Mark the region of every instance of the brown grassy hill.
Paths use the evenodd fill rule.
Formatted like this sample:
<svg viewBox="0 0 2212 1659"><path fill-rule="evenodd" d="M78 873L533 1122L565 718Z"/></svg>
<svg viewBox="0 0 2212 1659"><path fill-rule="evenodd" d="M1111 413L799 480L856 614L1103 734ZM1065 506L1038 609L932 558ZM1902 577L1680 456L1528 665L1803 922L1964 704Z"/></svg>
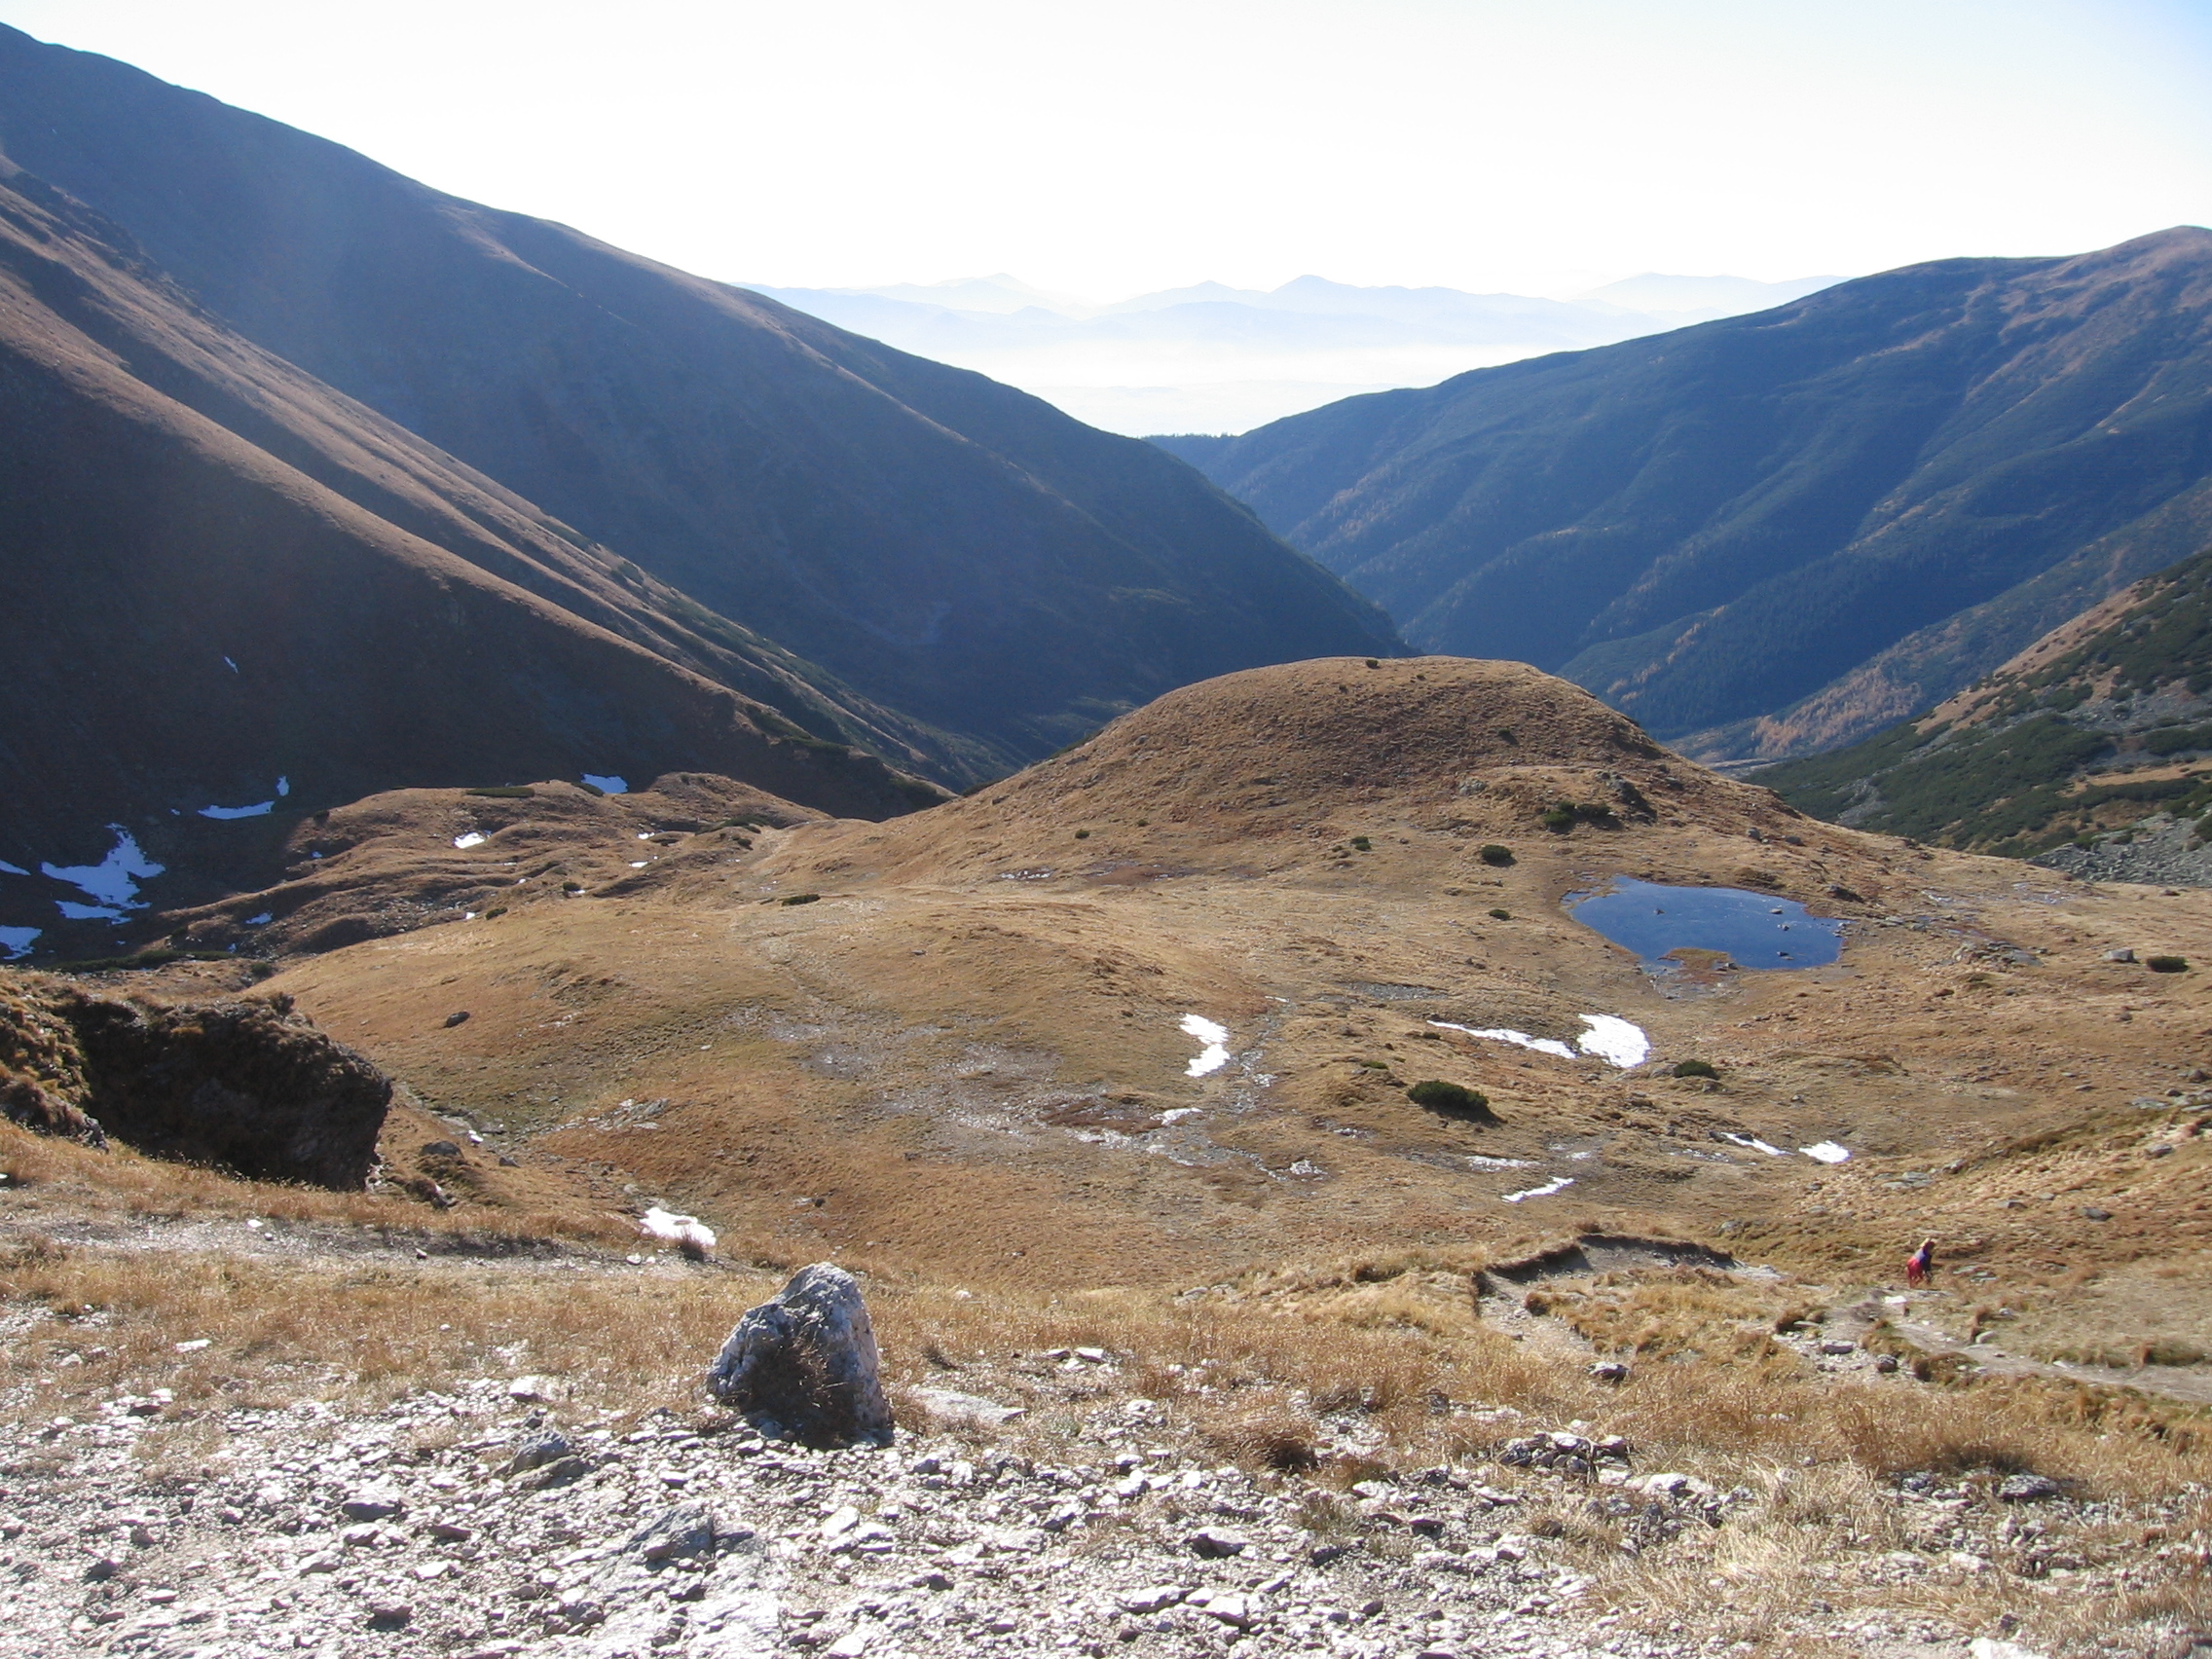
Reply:
<svg viewBox="0 0 2212 1659"><path fill-rule="evenodd" d="M2018 865L1929 851L1796 817L1768 794L1671 756L1583 692L1524 668L1432 658L1367 666L1356 658L1266 669L1185 689L997 790L883 825L807 820L727 841L686 834L644 868L574 897L286 961L273 984L445 1111L577 1178L704 1215L751 1250L1034 1287L1212 1284L1263 1264L1362 1250L1492 1248L1560 1227L1670 1231L1832 1274L1881 1276L1919 1232L2011 1294L2066 1308L2064 1276L2212 1243L2202 1151L2181 1110L2212 1015L2201 978L2103 960L2116 944L2212 960L2212 911L2203 896L2021 881ZM1756 887L1850 920L1844 959L1831 969L1655 978L1561 910L1561 898L1619 875ZM1591 1014L1628 1018L1650 1034L1654 1062L1633 1074L1455 1032L1430 1021L1573 1041ZM1487 1125L1418 1107L1406 1089L1431 1078L1482 1090L1501 1121ZM1541 814L1562 799L1592 804L1612 779L1642 797L1550 829ZM1227 1027L1227 1063L1194 1077L1193 1014ZM1794 1150L1830 1139L1853 1157L1826 1166ZM2183 1298L2178 1326L2212 1325L2212 1304ZM1666 1075L1683 1058L1711 1061L1717 1082Z"/></svg>
<svg viewBox="0 0 2212 1659"><path fill-rule="evenodd" d="M704 767L831 811L876 816L907 809L940 793L843 744L810 736L774 710L707 676L748 677L829 724L869 729L867 706L842 712L769 652L749 659L623 593L608 567L530 509L394 426L220 328L81 205L19 174L0 183L0 538L11 602L0 609L0 649L12 666L0 776L10 808L0 841L0 924L45 930L47 947L66 942L56 903L89 896L28 870L98 864L124 824L156 862L190 861L208 806L316 810L402 783L476 785L588 772L642 776Z"/></svg>
<svg viewBox="0 0 2212 1659"><path fill-rule="evenodd" d="M934 775L963 781L1003 772L1177 684L1236 667L1326 652L1401 649L1386 618L1179 462L1147 444L1091 430L1022 392L866 341L758 296L623 253L565 227L447 197L331 143L93 56L0 28L0 153L128 228L150 257L236 331L418 434L724 617L736 618L912 721L957 737Z"/></svg>

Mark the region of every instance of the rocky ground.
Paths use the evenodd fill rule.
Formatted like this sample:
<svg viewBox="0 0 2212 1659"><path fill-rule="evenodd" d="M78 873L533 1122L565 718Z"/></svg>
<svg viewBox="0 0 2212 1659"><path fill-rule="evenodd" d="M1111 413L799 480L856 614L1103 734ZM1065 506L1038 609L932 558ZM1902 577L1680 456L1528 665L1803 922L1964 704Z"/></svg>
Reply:
<svg viewBox="0 0 2212 1659"><path fill-rule="evenodd" d="M2212 886L2212 846L2201 840L2195 820L2181 821L2161 812L2146 819L2125 837L2100 836L2086 849L2070 842L2035 857L2030 863L2086 881L2107 881L2188 887Z"/></svg>
<svg viewBox="0 0 2212 1659"><path fill-rule="evenodd" d="M2183 1659L2196 1641L2170 1589L2204 1569L2201 1492L2115 1500L2032 1472L1909 1470L1862 1494L1875 1517L1856 1546L1802 1567L1779 1607L1757 1562L1836 1494L1785 1463L1729 1488L1650 1461L1628 1440L1497 1407L1440 1405L1495 1422L1500 1436L1483 1456L1416 1468L1381 1456L1306 1473L1224 1464L1161 1404L1129 1391L1128 1355L1088 1347L1008 1357L1046 1385L961 1378L1006 1398L1063 1395L1085 1414L1048 1437L1019 1410L945 1388L906 1396L907 1427L885 1449L816 1451L770 1441L718 1408L583 1411L554 1377L476 1377L365 1409L331 1403L336 1377L222 1409L189 1411L163 1387L0 1430L0 1567L14 1582L0 1653L234 1659L279 1653L476 1656L825 1655L1332 1653L1361 1659L1485 1654L1661 1656L1722 1651L2004 1656L2029 1652L2018 1599L2081 1638L2069 1647ZM1790 1338L1838 1388L1891 1388L1909 1413L1914 1383L1883 1373L1857 1344ZM12 1342L38 1319L18 1311Z"/></svg>

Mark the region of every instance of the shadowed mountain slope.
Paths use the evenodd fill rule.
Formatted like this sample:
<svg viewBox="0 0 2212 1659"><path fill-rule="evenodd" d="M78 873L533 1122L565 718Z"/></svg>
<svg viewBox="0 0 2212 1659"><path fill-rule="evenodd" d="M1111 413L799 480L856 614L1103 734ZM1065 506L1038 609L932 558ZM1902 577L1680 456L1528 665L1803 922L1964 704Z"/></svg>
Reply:
<svg viewBox="0 0 2212 1659"><path fill-rule="evenodd" d="M2212 885L2212 855L2197 852L2212 823L2212 553L2206 551L2142 582L2054 630L1996 672L1924 716L1853 746L1758 771L1757 780L1807 812L1830 820L1972 850L2029 856L2077 842L2047 861L2080 873ZM2160 844L2131 852L2147 811L2160 815L2151 833Z"/></svg>
<svg viewBox="0 0 2212 1659"><path fill-rule="evenodd" d="M740 630L691 631L658 608L682 597L615 580L610 557L576 545L557 525L410 435L221 327L144 263L118 231L44 183L9 168L0 185L0 562L8 576L0 642L11 683L0 733L0 940L18 947L21 927L55 928L64 900L98 924L134 907L129 865L163 861L167 838L233 819L315 809L401 784L497 785L522 778L711 769L822 809L879 818L930 802L941 792L850 747L810 736L771 709L708 677L756 681L828 726L858 729L890 747L896 720L870 730L866 704L841 710ZM143 842L103 879L95 869L120 825Z"/></svg>
<svg viewBox="0 0 2212 1659"><path fill-rule="evenodd" d="M1192 472L1146 444L1090 430L1024 393L861 339L760 297L629 255L561 226L448 198L335 145L103 59L0 29L0 151L128 228L159 265L240 333L380 412L726 617L735 617L912 720L958 734L961 754L938 774L965 780L1053 749L1120 711L1196 678L1287 657L1399 649L1387 620Z"/></svg>
<svg viewBox="0 0 2212 1659"><path fill-rule="evenodd" d="M2072 259L1948 260L1842 283L1779 309L1618 345L1471 373L1432 387L1355 398L1187 453L1208 475L1400 618L1409 638L1427 649L1520 658L1573 678L1696 754L1775 754L1850 739L1958 689L2064 617L2193 549L2173 534L2212 498L2212 232L2184 227ZM1855 685L1849 678L1888 651L1882 671Z"/></svg>

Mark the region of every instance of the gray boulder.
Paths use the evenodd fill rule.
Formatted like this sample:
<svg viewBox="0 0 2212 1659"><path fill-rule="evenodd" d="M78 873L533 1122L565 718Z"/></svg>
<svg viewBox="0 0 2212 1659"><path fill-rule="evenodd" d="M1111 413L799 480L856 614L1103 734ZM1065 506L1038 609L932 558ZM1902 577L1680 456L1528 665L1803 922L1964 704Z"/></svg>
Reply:
<svg viewBox="0 0 2212 1659"><path fill-rule="evenodd" d="M746 1311L707 1372L709 1394L741 1412L764 1436L822 1447L889 1443L894 1419L881 1383L878 1350L858 1283L843 1269L823 1262L802 1270L769 1302Z"/></svg>

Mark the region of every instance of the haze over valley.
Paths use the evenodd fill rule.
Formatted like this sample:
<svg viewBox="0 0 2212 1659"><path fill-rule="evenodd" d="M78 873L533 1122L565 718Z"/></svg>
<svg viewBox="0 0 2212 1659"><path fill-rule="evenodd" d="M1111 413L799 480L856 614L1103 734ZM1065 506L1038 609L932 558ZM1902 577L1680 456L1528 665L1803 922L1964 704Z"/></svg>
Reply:
<svg viewBox="0 0 2212 1659"><path fill-rule="evenodd" d="M971 368L1033 392L1092 425L1139 435L1162 432L1234 433L1349 395L1438 381L1460 372L1552 351L1593 346L1781 304L1828 284L1830 276L1777 282L1644 274L1560 298L1467 293L1449 288L1359 287L1307 275L1265 292L1204 282L1106 303L1043 292L1006 276L852 289L804 289L747 284L799 310L921 355Z"/></svg>

